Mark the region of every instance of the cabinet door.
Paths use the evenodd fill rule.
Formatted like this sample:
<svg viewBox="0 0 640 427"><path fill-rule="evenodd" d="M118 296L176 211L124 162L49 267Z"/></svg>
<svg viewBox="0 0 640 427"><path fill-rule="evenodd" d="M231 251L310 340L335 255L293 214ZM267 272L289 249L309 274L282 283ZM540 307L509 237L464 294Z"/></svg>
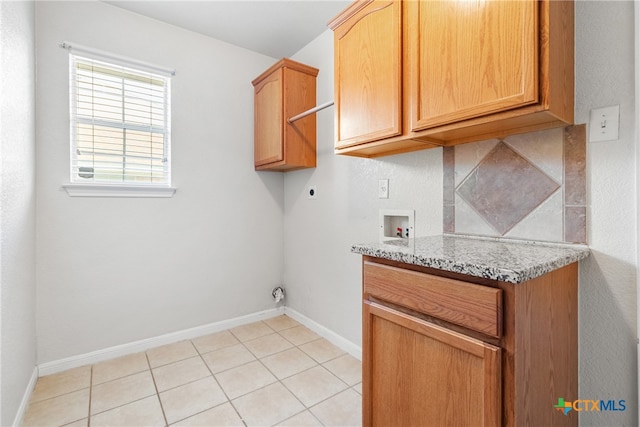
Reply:
<svg viewBox="0 0 640 427"><path fill-rule="evenodd" d="M401 43L401 3L397 1L374 1L349 17L334 30L334 65L336 120L336 147L341 148L401 134L401 94L402 90L401 61L402 56Z"/></svg>
<svg viewBox="0 0 640 427"><path fill-rule="evenodd" d="M363 306L364 323L363 362L363 426L442 426L447 425L470 426L496 426L501 424L501 353L499 348L378 304L366 301Z"/></svg>
<svg viewBox="0 0 640 427"><path fill-rule="evenodd" d="M254 90L254 156L255 166L263 165L283 160L284 156L283 133L283 69L278 69L262 81Z"/></svg>
<svg viewBox="0 0 640 427"><path fill-rule="evenodd" d="M415 1L405 2L407 15L409 60L407 69L411 100L411 130L416 131L514 108L538 102L538 2L534 0L511 1L487 0L483 1Z"/></svg>

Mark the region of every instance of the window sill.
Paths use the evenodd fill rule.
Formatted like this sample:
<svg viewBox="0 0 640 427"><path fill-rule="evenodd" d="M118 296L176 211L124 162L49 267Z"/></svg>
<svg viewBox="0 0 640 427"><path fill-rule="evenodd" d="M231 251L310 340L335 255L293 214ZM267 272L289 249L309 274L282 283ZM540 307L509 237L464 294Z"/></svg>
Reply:
<svg viewBox="0 0 640 427"><path fill-rule="evenodd" d="M125 198L167 198L171 197L175 194L176 188L170 187L133 186L106 185L93 184L64 184L62 186L71 197L102 197Z"/></svg>

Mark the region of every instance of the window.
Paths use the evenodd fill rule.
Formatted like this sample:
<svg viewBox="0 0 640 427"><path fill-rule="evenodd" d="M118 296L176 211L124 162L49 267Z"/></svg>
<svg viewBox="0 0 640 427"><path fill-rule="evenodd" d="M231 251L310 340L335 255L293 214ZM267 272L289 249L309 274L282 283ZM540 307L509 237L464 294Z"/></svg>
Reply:
<svg viewBox="0 0 640 427"><path fill-rule="evenodd" d="M142 67L131 67L98 58L94 55L76 54L72 52L70 56L70 82L71 154L70 187L90 185L93 189L117 188L119 192L126 187L140 187L144 188L171 187L170 136L170 74L151 71Z"/></svg>

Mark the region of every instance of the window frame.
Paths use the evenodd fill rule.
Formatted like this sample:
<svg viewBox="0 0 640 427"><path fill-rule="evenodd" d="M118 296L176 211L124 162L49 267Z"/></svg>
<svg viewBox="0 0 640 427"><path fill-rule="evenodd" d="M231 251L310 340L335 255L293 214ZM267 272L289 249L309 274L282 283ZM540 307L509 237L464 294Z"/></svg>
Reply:
<svg viewBox="0 0 640 427"><path fill-rule="evenodd" d="M69 68L68 72L69 90L69 122L70 126L69 145L70 152L69 165L69 183L61 185L70 196L89 197L172 197L177 189L172 186L171 171L172 167L171 152L171 78L175 75L174 71L151 64L100 51L75 44L64 43L60 46L68 51ZM75 160L78 141L76 137L76 125L87 120L78 117L75 98L75 91L76 77L74 69L76 58L81 60L98 61L107 67L111 67L115 70L122 68L141 73L148 73L162 78L165 83L164 96L164 126L161 127L163 131L163 163L163 182L106 181L95 181L81 182L78 177L74 178L74 167L78 166ZM128 127L127 123L123 121L120 128L125 132ZM113 126L114 130L119 127ZM150 127L149 132L154 128Z"/></svg>

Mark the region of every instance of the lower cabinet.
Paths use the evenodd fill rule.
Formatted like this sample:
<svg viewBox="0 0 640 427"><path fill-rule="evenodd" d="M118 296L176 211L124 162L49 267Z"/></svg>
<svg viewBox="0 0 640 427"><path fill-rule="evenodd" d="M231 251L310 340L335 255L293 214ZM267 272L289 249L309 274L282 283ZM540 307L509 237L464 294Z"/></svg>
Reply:
<svg viewBox="0 0 640 427"><path fill-rule="evenodd" d="M467 426L494 426L500 424L501 390L500 348L485 343L378 304L367 302L364 306L367 343L367 368L370 373L367 386L371 393L365 393L365 405L370 409L364 412L364 425L389 426L444 426L448 425Z"/></svg>
<svg viewBox="0 0 640 427"><path fill-rule="evenodd" d="M577 262L522 284L514 284L473 277L364 256L363 261L363 426L370 426L577 426L577 414L565 415L554 408L559 398L577 399Z"/></svg>

